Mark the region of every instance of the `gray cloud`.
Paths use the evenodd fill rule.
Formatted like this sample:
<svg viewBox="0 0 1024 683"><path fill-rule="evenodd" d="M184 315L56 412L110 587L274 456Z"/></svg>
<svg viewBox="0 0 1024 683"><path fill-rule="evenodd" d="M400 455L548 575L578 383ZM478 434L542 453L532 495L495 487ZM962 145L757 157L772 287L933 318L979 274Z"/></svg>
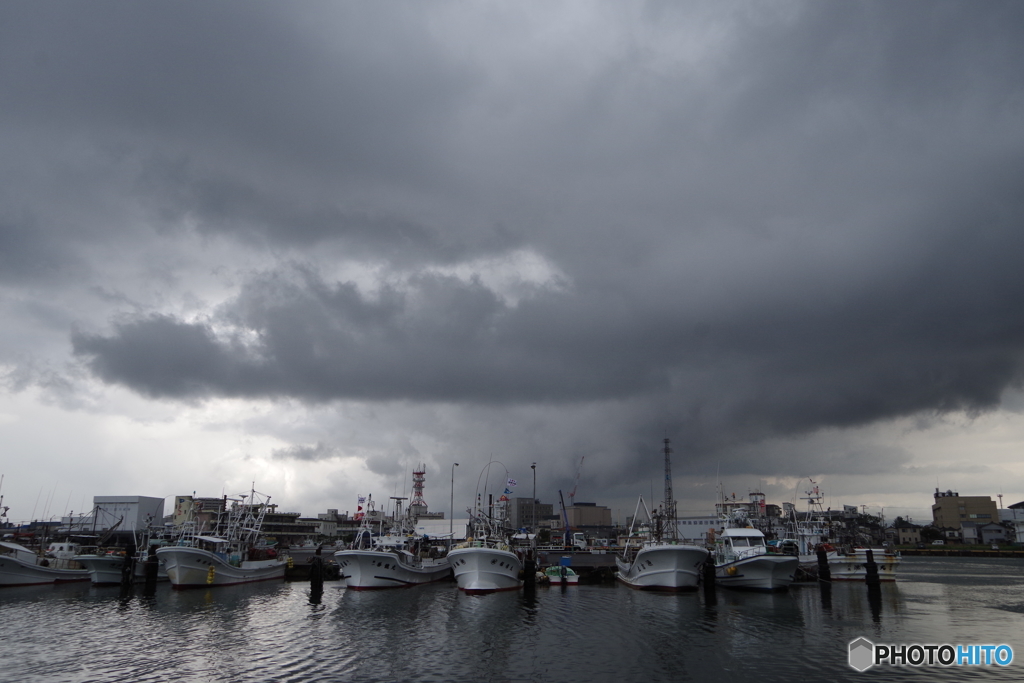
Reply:
<svg viewBox="0 0 1024 683"><path fill-rule="evenodd" d="M491 435L553 443L574 456L602 448L589 437L553 439L569 414L576 430L618 431L599 472L607 486L634 485L652 434L673 434L684 452L751 472L802 471L810 454L759 456L756 447L771 440L859 427L906 416L993 410L1022 381L1024 186L1024 8L1018 3L603 4L542 9L511 4L467 10L460 4L99 3L86 5L7 4L0 15L0 285L19 340L0 343L0 359L17 366L43 338L56 368L67 361L67 327L73 355L97 379L156 400L263 399L322 406L354 401L465 411L445 429L445 444L465 435L481 450ZM907 462L901 452L851 445L829 461L834 472L893 472ZM490 280L490 269L523 250L557 271L557 282L524 271L515 301ZM312 461L340 452L344 436L305 433L274 453L277 460ZM477 435L471 423L478 410L512 411L516 424ZM425 453L408 444L369 463L378 472Z"/></svg>
<svg viewBox="0 0 1024 683"><path fill-rule="evenodd" d="M321 442L318 442L312 445L292 445L284 448L274 449L271 453L271 457L276 459L283 460L317 461L328 460L338 457L338 450Z"/></svg>

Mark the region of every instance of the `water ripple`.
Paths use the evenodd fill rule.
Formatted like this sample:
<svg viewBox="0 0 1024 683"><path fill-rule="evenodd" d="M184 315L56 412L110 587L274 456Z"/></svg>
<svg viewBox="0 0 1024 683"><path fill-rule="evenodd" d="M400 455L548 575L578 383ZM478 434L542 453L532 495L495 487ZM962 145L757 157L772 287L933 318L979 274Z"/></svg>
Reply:
<svg viewBox="0 0 1024 683"><path fill-rule="evenodd" d="M908 557L906 579L871 598L863 585L838 584L826 594L808 585L778 595L721 591L709 599L701 593L663 594L634 591L617 584L547 587L482 596L466 596L449 583L396 591L358 592L330 583L317 601L305 584L264 584L182 592L161 585L154 596L80 585L17 588L0 590L0 623L5 625L0 647L6 681L59 683L264 681L274 683L353 681L502 681L597 680L694 681L752 678L759 680L861 680L845 663L847 643L863 634L876 642L1004 642L1024 626L1024 570L1006 563L949 558L934 563ZM870 672L878 680L978 680L998 677L1000 670L879 669ZM973 580L964 571L975 573L983 587L964 590Z"/></svg>

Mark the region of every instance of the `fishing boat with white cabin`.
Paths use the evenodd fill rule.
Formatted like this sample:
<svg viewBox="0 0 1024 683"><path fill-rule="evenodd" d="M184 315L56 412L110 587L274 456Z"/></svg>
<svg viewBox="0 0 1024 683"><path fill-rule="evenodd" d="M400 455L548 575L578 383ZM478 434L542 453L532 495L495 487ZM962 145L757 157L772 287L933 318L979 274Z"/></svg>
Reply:
<svg viewBox="0 0 1024 683"><path fill-rule="evenodd" d="M39 554L31 549L16 543L0 540L0 586L22 586L83 581L88 581L90 577L88 571L82 568L74 559L79 549L77 544L70 542L59 542L50 544L45 554Z"/></svg>
<svg viewBox="0 0 1024 683"><path fill-rule="evenodd" d="M474 510L469 510L472 520L472 536L451 550L447 557L459 589L469 594L482 594L519 589L523 584L523 560L512 544L513 531L508 522L508 497L516 483L514 479L507 477L505 491L496 502L485 509L478 493ZM494 463L489 463L486 470Z"/></svg>
<svg viewBox="0 0 1024 683"><path fill-rule="evenodd" d="M450 579L451 569L447 557L432 557L433 549L429 547L424 538L410 532L411 522L400 514L400 499L396 498L396 513L388 533L379 533L384 522L374 515L373 502L371 497L366 503L367 511L351 548L335 552L334 556L347 588L354 590L372 590L409 587ZM373 535L376 522L377 534Z"/></svg>
<svg viewBox="0 0 1024 683"><path fill-rule="evenodd" d="M126 549L80 555L76 557L77 562L87 570L94 585L115 585L129 583L140 583L146 581L146 564L149 557L150 543L157 545L162 544L151 538L151 532L148 531L141 536L141 542ZM154 557L157 564L156 581L167 581L168 577L164 560Z"/></svg>
<svg viewBox="0 0 1024 683"><path fill-rule="evenodd" d="M217 524L216 536L202 533L194 521L186 523L176 544L156 549L157 558L164 562L168 578L174 588L188 588L222 586L283 579L287 565L287 558L260 544L260 531L270 498L252 490L248 496L242 495L233 499L223 524Z"/></svg>
<svg viewBox="0 0 1024 683"><path fill-rule="evenodd" d="M794 580L799 561L799 557L792 555L770 553L765 543L765 536L760 530L750 527L733 527L724 529L716 537L716 547L714 556L716 584L726 587L752 590L773 591L786 590Z"/></svg>
<svg viewBox="0 0 1024 683"><path fill-rule="evenodd" d="M807 501L807 510L800 519L793 510L789 527L799 559L799 566L806 576L814 577L818 575L818 551L823 551L832 581L865 581L867 577L868 550L871 550L871 558L876 564L879 581L892 582L896 580L897 571L902 559L899 551L889 547L865 547L834 540L843 534L832 528L832 523L823 508L823 495L817 483L811 480L802 500Z"/></svg>
<svg viewBox="0 0 1024 683"><path fill-rule="evenodd" d="M884 582L894 582L901 559L899 551L885 547L868 548L860 547L841 549L835 549L830 546L825 546L826 556L832 581L867 581L868 552L871 551L871 557L877 568L878 580ZM816 555L806 558L807 565L816 562Z"/></svg>

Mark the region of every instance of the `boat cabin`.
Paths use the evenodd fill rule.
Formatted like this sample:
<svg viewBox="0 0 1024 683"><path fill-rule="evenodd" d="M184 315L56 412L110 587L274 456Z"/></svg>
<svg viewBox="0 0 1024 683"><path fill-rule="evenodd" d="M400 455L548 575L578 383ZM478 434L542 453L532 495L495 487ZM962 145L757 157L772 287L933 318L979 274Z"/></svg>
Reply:
<svg viewBox="0 0 1024 683"><path fill-rule="evenodd" d="M767 551L764 534L759 530L752 528L726 528L719 535L717 544L718 546L717 553L721 559L737 559L749 556L765 554Z"/></svg>
<svg viewBox="0 0 1024 683"><path fill-rule="evenodd" d="M36 562L36 553L30 549L15 543L4 541L0 543L0 554L8 556L31 564Z"/></svg>

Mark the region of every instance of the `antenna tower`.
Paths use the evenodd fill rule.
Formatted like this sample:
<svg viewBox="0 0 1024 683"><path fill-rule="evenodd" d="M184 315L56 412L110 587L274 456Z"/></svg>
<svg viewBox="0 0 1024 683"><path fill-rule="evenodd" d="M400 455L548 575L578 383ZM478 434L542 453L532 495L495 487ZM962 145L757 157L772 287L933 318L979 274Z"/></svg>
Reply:
<svg viewBox="0 0 1024 683"><path fill-rule="evenodd" d="M410 507L420 507L427 508L427 504L423 497L423 489L425 478L425 465L421 464L418 469L413 471L413 495L410 503Z"/></svg>
<svg viewBox="0 0 1024 683"><path fill-rule="evenodd" d="M664 445L665 467L665 477L664 508L670 533L674 533L676 518L676 513L672 487L671 460L671 456L672 450L670 446L670 439L664 438Z"/></svg>

